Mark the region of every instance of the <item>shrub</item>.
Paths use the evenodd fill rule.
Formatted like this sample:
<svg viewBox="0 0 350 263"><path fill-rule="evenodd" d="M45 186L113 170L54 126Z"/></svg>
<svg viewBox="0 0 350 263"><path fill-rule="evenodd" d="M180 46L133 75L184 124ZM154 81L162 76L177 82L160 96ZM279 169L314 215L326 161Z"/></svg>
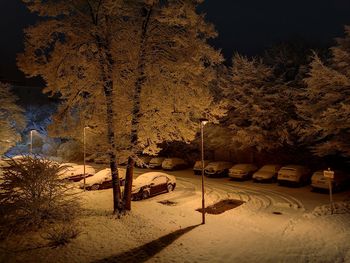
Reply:
<svg viewBox="0 0 350 263"><path fill-rule="evenodd" d="M2 182L0 185L0 215L0 234L3 237L13 232L19 232L31 229L39 228L48 223L55 222L72 220L75 216L79 205L72 190L71 184L68 182L59 178L59 174L65 167L60 166L58 163L48 160L35 157L23 156L21 158L8 160L8 167L4 168L2 176Z"/></svg>
<svg viewBox="0 0 350 263"><path fill-rule="evenodd" d="M43 238L49 241L49 246L54 247L62 246L67 244L71 242L71 240L76 238L80 233L80 231L74 224L70 224L64 223L55 226L49 229L45 235L44 234Z"/></svg>

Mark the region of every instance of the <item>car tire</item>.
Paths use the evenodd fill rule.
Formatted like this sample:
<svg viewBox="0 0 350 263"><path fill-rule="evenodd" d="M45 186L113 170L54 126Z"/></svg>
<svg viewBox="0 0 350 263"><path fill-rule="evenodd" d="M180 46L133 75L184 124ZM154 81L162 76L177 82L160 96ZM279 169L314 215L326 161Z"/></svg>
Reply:
<svg viewBox="0 0 350 263"><path fill-rule="evenodd" d="M100 186L97 184L93 184L95 185L92 185L90 189L93 190L99 190Z"/></svg>
<svg viewBox="0 0 350 263"><path fill-rule="evenodd" d="M168 184L167 187L167 192L170 192L174 190L174 188L172 184Z"/></svg>
<svg viewBox="0 0 350 263"><path fill-rule="evenodd" d="M142 192L142 199L146 199L149 198L150 194L149 191L145 190Z"/></svg>

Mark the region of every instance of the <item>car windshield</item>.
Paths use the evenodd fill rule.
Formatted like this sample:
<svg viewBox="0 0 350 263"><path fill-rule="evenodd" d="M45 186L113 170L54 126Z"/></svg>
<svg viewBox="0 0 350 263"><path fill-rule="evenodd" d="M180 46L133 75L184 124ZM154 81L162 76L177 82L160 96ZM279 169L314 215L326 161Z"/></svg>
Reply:
<svg viewBox="0 0 350 263"><path fill-rule="evenodd" d="M151 163L157 163L162 162L162 159L160 158L153 158L151 161Z"/></svg>
<svg viewBox="0 0 350 263"><path fill-rule="evenodd" d="M280 170L287 171L296 171L296 169L294 168L285 167Z"/></svg>
<svg viewBox="0 0 350 263"><path fill-rule="evenodd" d="M138 187L149 183L151 182L155 175L151 175L154 173L150 172L152 173L146 173L139 176L134 180L133 181L133 185L134 187Z"/></svg>
<svg viewBox="0 0 350 263"><path fill-rule="evenodd" d="M271 165L267 165L263 166L260 170L261 171L275 171L275 166Z"/></svg>
<svg viewBox="0 0 350 263"><path fill-rule="evenodd" d="M216 168L220 166L222 164L218 163L211 163L206 167L209 168Z"/></svg>
<svg viewBox="0 0 350 263"><path fill-rule="evenodd" d="M106 180L112 180L111 176L111 172L110 168L106 168L98 172L94 175L90 177L86 178L86 183L91 185L97 183L102 182ZM126 169L122 168L118 168L118 174L120 179L125 179L126 171Z"/></svg>
<svg viewBox="0 0 350 263"><path fill-rule="evenodd" d="M247 169L249 166L249 164L238 164L240 165L236 165L232 168L237 169Z"/></svg>

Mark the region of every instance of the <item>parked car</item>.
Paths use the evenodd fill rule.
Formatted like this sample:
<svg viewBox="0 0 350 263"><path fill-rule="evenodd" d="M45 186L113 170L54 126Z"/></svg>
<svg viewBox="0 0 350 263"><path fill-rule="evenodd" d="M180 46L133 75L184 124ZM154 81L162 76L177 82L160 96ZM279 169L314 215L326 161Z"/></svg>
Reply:
<svg viewBox="0 0 350 263"><path fill-rule="evenodd" d="M163 167L162 166L162 162L166 159L163 157L155 157L151 159L149 163L149 168L154 169Z"/></svg>
<svg viewBox="0 0 350 263"><path fill-rule="evenodd" d="M136 178L133 182L132 189L132 197L131 195L132 200L139 200L143 199L162 193L170 192L174 190L176 186L176 179L174 176L161 172L148 172L143 174L142 174Z"/></svg>
<svg viewBox="0 0 350 263"><path fill-rule="evenodd" d="M180 158L166 158L162 163L162 169L165 170L179 170L184 169L188 167L188 165L186 161Z"/></svg>
<svg viewBox="0 0 350 263"><path fill-rule="evenodd" d="M63 179L67 179L74 182L77 182L83 179L84 177L84 165L80 165L73 163L64 163L59 166L64 167L64 168L60 174L60 178ZM85 178L89 177L95 174L95 170L92 166L88 165L86 165L85 168Z"/></svg>
<svg viewBox="0 0 350 263"><path fill-rule="evenodd" d="M222 161L216 161L208 164L205 168L205 175L209 177L222 176L227 176L229 169L234 165L230 162Z"/></svg>
<svg viewBox="0 0 350 263"><path fill-rule="evenodd" d="M198 161L196 161L193 167L193 171L195 175L201 175L202 173L202 161L200 160ZM205 169L207 165L211 162L213 161L210 160L204 160L204 169Z"/></svg>
<svg viewBox="0 0 350 263"><path fill-rule="evenodd" d="M242 164L237 164L230 168L229 170L229 174L228 174L230 178L239 179L249 179L252 175L257 169L257 168L254 164L248 163L240 163Z"/></svg>
<svg viewBox="0 0 350 263"><path fill-rule="evenodd" d="M265 165L255 172L252 177L254 181L261 181L259 182L266 181L273 181L277 180L277 174L281 167L281 165L273 164L268 164L270 165Z"/></svg>
<svg viewBox="0 0 350 263"><path fill-rule="evenodd" d="M311 175L309 170L307 167L300 165L288 165L281 168L278 173L277 180L280 185L288 183L299 185L308 183L310 179Z"/></svg>
<svg viewBox="0 0 350 263"><path fill-rule="evenodd" d="M345 188L349 185L350 179L350 177L345 173L341 171L334 171L334 177L335 178L331 179L332 187L336 192ZM319 170L319 171L314 172L311 178L311 185L313 189L329 189L329 179L326 177L324 177L323 170Z"/></svg>
<svg viewBox="0 0 350 263"><path fill-rule="evenodd" d="M138 161L136 161L135 166L141 168L147 168L152 158L151 156L140 156L139 158L138 156Z"/></svg>
<svg viewBox="0 0 350 263"><path fill-rule="evenodd" d="M85 183L85 188L88 190L95 190L112 188L112 182L111 171L109 167L98 172L94 175L88 178L86 178ZM118 173L121 186L122 184L123 186L125 182L126 170L125 168L118 168ZM79 181L79 187L82 188L84 187L84 180Z"/></svg>

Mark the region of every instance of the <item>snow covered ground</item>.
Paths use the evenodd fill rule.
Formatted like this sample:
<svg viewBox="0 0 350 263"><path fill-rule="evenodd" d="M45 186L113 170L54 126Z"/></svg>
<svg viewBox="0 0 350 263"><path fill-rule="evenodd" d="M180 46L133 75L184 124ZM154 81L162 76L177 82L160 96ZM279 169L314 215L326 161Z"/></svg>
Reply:
<svg viewBox="0 0 350 263"><path fill-rule="evenodd" d="M206 179L206 204L210 205L220 200L231 198L246 201L243 205L219 215L206 215L206 224L201 226L201 214L194 210L201 207L200 178L187 173L173 172L177 177L177 187L174 192L159 195L149 199L132 203L132 212L118 220L111 215L112 196L111 189L81 193L82 200L85 210L78 221L82 233L68 245L56 248L50 248L40 235L28 233L19 237L12 238L5 243L0 243L0 262L163 262L350 262L350 207L349 192L335 195L336 204L335 213L331 215L327 201L329 197L325 194L311 193L308 188L282 188L275 185L264 185L247 182L229 182L225 179ZM169 206L158 203L165 200L173 201L175 205Z"/></svg>

